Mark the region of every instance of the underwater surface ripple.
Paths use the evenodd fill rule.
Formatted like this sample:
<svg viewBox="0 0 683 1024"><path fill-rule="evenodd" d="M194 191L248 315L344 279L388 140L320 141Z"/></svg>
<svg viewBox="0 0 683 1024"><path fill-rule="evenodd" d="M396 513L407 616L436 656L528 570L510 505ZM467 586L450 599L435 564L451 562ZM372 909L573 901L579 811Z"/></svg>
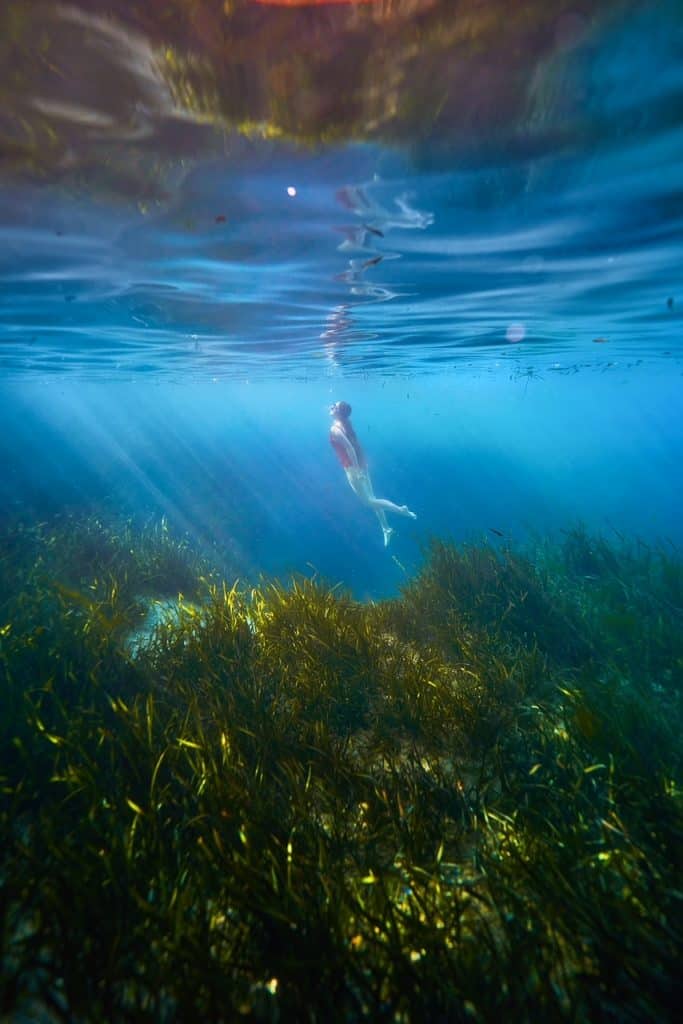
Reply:
<svg viewBox="0 0 683 1024"><path fill-rule="evenodd" d="M384 145L381 127L303 145L294 137L207 124L186 94L173 111L136 97L136 81L117 64L100 70L102 103L114 80L148 121L143 144L109 114L90 121L73 99L47 102L37 68L32 77L13 50L17 76L29 93L8 93L35 133L50 130L58 151L22 149L9 128L5 182L0 199L1 364L6 378L69 372L89 379L140 373L171 380L362 371L431 373L517 345L540 368L559 358L568 365L605 359L592 345L598 339L609 342L609 359L635 357L680 365L680 265L683 80L677 55L683 29L674 5L625 4L592 16L560 14L546 54L529 51L528 63L509 75L517 110L506 123L489 110L481 124L442 121L402 144ZM56 66L71 60L86 78L94 74L89 48L110 46L127 68L142 60L142 37L94 17L44 7L46 42ZM34 45L19 14L8 25L23 47ZM370 9L363 8L364 29L374 41ZM408 106L395 114L397 126L413 116ZM343 27L347 16L340 6L331 14ZM646 56L637 47L644 32L650 42ZM329 15L308 11L306 25ZM261 74L256 53L247 75ZM492 78L481 95L502 87ZM396 31L410 30L397 12ZM334 89L334 79L319 82L320 89ZM257 8L244 1L243 19Z"/></svg>
<svg viewBox="0 0 683 1024"><path fill-rule="evenodd" d="M532 188L516 180L511 198L501 199L517 172L501 169L371 180L372 155L363 151L370 180L350 188L344 179L308 185L300 179L316 174L315 160L274 180L235 182L225 169L192 172L193 189L180 190L173 210L139 215L79 203L73 216L65 201L37 216L25 194L21 198L38 224L4 228L3 363L8 374L24 376L56 369L87 377L146 371L174 380L249 373L318 375L333 368L420 372L521 343L525 358L592 360L597 337L610 341L609 356L680 360L679 237L682 219L679 202L661 179L646 201L661 206L658 220L634 217L633 203L643 203L638 176L627 181L612 169L608 184L593 164L591 181L556 194L554 179L588 169L565 161ZM258 214L228 212L229 228L197 212L192 193L211 198L216 211L230 208L223 196L243 187L260 196ZM352 193L358 209L345 217L337 196L340 188ZM285 191L287 180L297 181L297 196L289 200ZM478 209L472 195L483 188L487 199ZM680 150L683 132L669 141L674 153ZM408 213L395 206L410 194ZM176 226L182 220L195 222L185 233Z"/></svg>

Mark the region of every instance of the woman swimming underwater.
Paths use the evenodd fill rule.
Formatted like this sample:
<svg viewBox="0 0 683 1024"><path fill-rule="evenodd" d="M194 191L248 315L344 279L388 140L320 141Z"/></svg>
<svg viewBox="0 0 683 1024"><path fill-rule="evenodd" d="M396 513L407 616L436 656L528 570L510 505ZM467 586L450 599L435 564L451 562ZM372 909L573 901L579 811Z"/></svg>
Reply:
<svg viewBox="0 0 683 1024"><path fill-rule="evenodd" d="M350 486L362 502L374 510L382 529L385 548L393 531L388 524L386 516L387 511L416 520L416 515L405 505L400 506L386 499L375 497L364 453L361 447L350 420L352 408L348 403L341 401L332 405L329 410L334 419L330 431L330 441L343 468Z"/></svg>

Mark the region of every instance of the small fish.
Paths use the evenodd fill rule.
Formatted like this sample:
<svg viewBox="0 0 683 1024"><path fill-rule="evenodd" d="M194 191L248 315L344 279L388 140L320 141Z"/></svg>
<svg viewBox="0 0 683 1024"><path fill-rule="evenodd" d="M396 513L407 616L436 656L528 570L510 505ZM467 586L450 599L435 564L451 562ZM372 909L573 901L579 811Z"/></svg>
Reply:
<svg viewBox="0 0 683 1024"><path fill-rule="evenodd" d="M377 228L369 224L363 224L364 228L370 233L379 237L384 238L384 233Z"/></svg>
<svg viewBox="0 0 683 1024"><path fill-rule="evenodd" d="M222 223L226 223L226 216L222 214L215 216L215 223L219 224Z"/></svg>
<svg viewBox="0 0 683 1024"><path fill-rule="evenodd" d="M505 535L504 533L496 528L489 527L490 532L491 532L497 536L502 537L506 536Z"/></svg>
<svg viewBox="0 0 683 1024"><path fill-rule="evenodd" d="M593 339L593 343L600 344L607 343L608 339L604 337L598 337Z"/></svg>

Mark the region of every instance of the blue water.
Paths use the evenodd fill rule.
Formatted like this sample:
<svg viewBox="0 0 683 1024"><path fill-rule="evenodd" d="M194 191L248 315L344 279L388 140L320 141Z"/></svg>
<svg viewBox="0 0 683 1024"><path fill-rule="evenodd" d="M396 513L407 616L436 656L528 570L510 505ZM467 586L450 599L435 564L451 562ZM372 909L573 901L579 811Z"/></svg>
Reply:
<svg viewBox="0 0 683 1024"><path fill-rule="evenodd" d="M151 109L152 99L115 103L117 82L146 75L141 26L132 25L123 2L106 24L53 7L51 60L75 69L67 85L35 78L35 96L7 78L9 118L41 113L33 133L53 131L62 142L54 156L43 134L44 165L4 164L0 195L0 497L3 520L36 520L68 509L167 517L176 529L227 552L236 575L314 573L367 599L392 593L417 565L427 538L521 540L565 530L579 519L596 530L682 544L683 440L683 191L683 20L675 3L605 5L605 14L559 15L550 50L529 53L514 120L474 114L456 129L426 109L423 128L388 141L372 126L331 142L206 126L206 116ZM329 403L349 400L378 494L414 508L417 521L395 520L396 534L386 551L376 519L352 494L328 444ZM352 12L306 11L308 28L335 32ZM116 34L102 68L87 55ZM145 122L144 147L131 150L135 117Z"/></svg>

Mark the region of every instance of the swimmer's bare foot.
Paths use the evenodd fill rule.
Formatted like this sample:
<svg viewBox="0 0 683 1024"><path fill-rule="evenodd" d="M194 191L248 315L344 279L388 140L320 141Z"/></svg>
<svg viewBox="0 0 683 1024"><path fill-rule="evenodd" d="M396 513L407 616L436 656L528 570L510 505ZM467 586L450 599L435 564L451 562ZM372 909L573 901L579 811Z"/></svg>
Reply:
<svg viewBox="0 0 683 1024"><path fill-rule="evenodd" d="M383 527L384 546L388 548L389 541L392 534L394 532L392 528L388 527L384 528Z"/></svg>
<svg viewBox="0 0 683 1024"><path fill-rule="evenodd" d="M400 507L400 514L413 519L417 518L416 514L409 509L408 506L405 505Z"/></svg>

